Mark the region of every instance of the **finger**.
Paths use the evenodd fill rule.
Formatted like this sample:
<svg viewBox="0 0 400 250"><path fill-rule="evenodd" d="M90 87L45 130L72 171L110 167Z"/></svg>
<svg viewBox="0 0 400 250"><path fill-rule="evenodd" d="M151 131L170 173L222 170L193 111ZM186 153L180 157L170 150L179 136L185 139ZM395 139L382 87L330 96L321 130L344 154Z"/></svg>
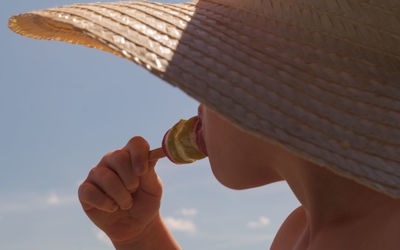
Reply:
<svg viewBox="0 0 400 250"><path fill-rule="evenodd" d="M129 152L123 148L111 152L106 154L103 158L99 164L100 165L108 166L110 168L120 177L122 181L125 186L131 193L135 192L139 185L139 178L134 175Z"/></svg>
<svg viewBox="0 0 400 250"><path fill-rule="evenodd" d="M153 195L151 196L161 197L162 191L162 184L160 179L154 170L154 167L157 161L156 160L149 162L149 146L146 140L141 137L133 137L127 144L124 148L130 153L132 162L132 166L137 175L140 176L140 189L148 194Z"/></svg>
<svg viewBox="0 0 400 250"><path fill-rule="evenodd" d="M125 149L129 152L131 161L131 165L135 174L138 176L142 176L143 175L147 172L148 168L148 163L149 145L146 140L141 137L132 137L124 148Z"/></svg>
<svg viewBox="0 0 400 250"><path fill-rule="evenodd" d="M131 208L133 203L132 197L130 193L126 188L122 182L122 181L114 171L106 167L98 166L93 168L91 172L89 173L88 180L97 186L111 198L119 205L121 209L126 210Z"/></svg>
<svg viewBox="0 0 400 250"><path fill-rule="evenodd" d="M149 163L150 166L146 174L142 175L140 178L140 186L141 190L145 191L146 193L156 197L161 197L162 193L162 184L161 180L156 173L154 167L157 161L153 161Z"/></svg>
<svg viewBox="0 0 400 250"><path fill-rule="evenodd" d="M78 192L79 199L81 203L84 210L87 211L93 208L93 207L106 212L114 212L118 209L118 205L94 185L91 183L86 181L80 185Z"/></svg>

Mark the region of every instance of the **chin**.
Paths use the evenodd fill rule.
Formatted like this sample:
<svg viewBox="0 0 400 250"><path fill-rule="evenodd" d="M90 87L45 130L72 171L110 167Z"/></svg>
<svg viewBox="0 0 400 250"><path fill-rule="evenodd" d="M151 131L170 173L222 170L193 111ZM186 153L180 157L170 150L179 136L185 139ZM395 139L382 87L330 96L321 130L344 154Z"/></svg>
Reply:
<svg viewBox="0 0 400 250"><path fill-rule="evenodd" d="M269 178L260 178L260 175L255 176L251 176L245 175L248 173L244 173L242 174L238 173L234 175L230 175L226 173L228 172L222 170L218 168L213 168L211 164L211 169L216 179L224 186L231 189L236 190L242 190L259 187L265 185L284 180L281 178L275 178L272 176Z"/></svg>
<svg viewBox="0 0 400 250"><path fill-rule="evenodd" d="M216 168L211 167L213 174L218 181L224 186L231 189L236 190L241 190L253 188L261 186L262 186L269 183L268 182L256 183L252 181L247 181L243 178L240 177L242 176L230 176L225 174L227 173L222 173L215 169Z"/></svg>

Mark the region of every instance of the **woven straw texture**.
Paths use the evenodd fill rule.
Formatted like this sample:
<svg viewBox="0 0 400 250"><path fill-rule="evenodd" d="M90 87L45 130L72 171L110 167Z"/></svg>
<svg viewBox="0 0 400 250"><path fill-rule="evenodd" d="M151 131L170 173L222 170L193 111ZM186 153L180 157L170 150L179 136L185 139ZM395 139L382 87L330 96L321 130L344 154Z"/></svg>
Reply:
<svg viewBox="0 0 400 250"><path fill-rule="evenodd" d="M396 0L299 0L201 0L180 4L163 4L151 2L127 2L79 4L23 14L10 18L9 27L16 32L33 38L66 41L100 49L128 59L144 67L161 78L177 87L245 130L283 146L295 153L335 172L396 198L400 198L400 2Z"/></svg>

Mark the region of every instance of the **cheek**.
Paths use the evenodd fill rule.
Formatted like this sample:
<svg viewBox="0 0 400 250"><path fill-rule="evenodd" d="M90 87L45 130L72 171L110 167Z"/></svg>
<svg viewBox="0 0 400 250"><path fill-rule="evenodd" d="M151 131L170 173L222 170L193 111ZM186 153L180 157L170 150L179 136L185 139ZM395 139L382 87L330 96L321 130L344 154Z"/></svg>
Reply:
<svg viewBox="0 0 400 250"><path fill-rule="evenodd" d="M241 131L226 121L220 118L213 113L206 112L204 119L204 134L211 167L216 178L224 185L236 189L247 188L246 179L251 180L250 173L248 168L252 165L251 160L253 152L251 139L248 134Z"/></svg>
<svg viewBox="0 0 400 250"><path fill-rule="evenodd" d="M227 142L224 138L224 133L213 133L211 132L207 134L206 140L208 141L207 147L209 162L214 175L218 180L222 184L231 188L234 188L232 181L241 169L241 165L237 159L241 156L236 152L236 147L231 143Z"/></svg>
<svg viewBox="0 0 400 250"><path fill-rule="evenodd" d="M204 131L204 137L212 170L216 178L224 185L230 188L237 189L242 189L255 187L274 182L282 179L278 174L274 166L280 165L282 157L287 158L281 152L280 148L259 138L249 134L241 130L218 116L209 110L205 109L203 113L204 117L202 117Z"/></svg>

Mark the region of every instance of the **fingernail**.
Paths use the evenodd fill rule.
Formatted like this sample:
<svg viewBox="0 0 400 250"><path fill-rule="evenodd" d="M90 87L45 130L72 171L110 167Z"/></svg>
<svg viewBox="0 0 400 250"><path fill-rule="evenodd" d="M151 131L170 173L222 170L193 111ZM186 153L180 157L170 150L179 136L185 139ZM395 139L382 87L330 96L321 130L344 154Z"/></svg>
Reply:
<svg viewBox="0 0 400 250"><path fill-rule="evenodd" d="M111 208L110 212L113 213L117 211L119 207L118 205L114 203L111 207Z"/></svg>
<svg viewBox="0 0 400 250"><path fill-rule="evenodd" d="M133 205L133 201L131 200L128 204L128 205L121 209L125 210L129 210Z"/></svg>

